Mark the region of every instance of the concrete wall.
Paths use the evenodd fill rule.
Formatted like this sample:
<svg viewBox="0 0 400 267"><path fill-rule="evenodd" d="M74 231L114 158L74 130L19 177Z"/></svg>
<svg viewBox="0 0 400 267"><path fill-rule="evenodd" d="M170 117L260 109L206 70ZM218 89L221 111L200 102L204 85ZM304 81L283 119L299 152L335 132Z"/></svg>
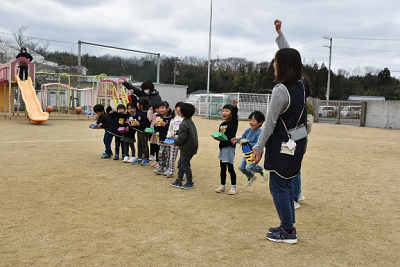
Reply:
<svg viewBox="0 0 400 267"><path fill-rule="evenodd" d="M396 129L400 129L400 101L368 101L367 106L365 126L368 127L387 128Z"/></svg>

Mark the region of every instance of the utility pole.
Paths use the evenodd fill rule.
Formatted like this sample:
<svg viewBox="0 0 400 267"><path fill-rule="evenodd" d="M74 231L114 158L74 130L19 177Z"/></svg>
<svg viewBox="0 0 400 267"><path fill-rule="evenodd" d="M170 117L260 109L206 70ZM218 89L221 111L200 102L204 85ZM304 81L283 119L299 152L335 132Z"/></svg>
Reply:
<svg viewBox="0 0 400 267"><path fill-rule="evenodd" d="M179 75L178 69L177 66L177 62L180 60L177 58L175 58L174 71L174 79L173 83L175 86L176 80L176 76Z"/></svg>
<svg viewBox="0 0 400 267"><path fill-rule="evenodd" d="M330 44L329 49L330 49L329 56L329 63L328 74L327 87L326 96L326 100L329 101L330 87L330 79L331 67L331 63L332 47L332 37L324 37L324 39L328 39L330 40ZM325 46L323 47L327 47L329 46Z"/></svg>
<svg viewBox="0 0 400 267"><path fill-rule="evenodd" d="M210 75L211 57L211 44L212 26L212 0L211 0L210 7L210 17L209 38L208 57L208 65L207 84L207 111L206 118L209 118L209 98L210 80Z"/></svg>

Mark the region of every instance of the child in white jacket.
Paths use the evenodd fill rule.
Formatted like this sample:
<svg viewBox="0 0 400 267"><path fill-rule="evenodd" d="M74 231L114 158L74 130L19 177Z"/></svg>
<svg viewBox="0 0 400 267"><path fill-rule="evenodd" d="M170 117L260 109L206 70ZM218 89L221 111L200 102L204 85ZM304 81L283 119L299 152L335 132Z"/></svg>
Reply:
<svg viewBox="0 0 400 267"><path fill-rule="evenodd" d="M173 119L170 122L169 128L167 134L167 138L177 138L179 133L178 130L179 130L179 126L183 120L183 117L181 117L180 108L183 103L184 102L177 102L175 106L175 115ZM173 175L175 171L175 164L179 149L179 146L171 146L170 149L169 159L167 167L166 174L167 178L171 178Z"/></svg>

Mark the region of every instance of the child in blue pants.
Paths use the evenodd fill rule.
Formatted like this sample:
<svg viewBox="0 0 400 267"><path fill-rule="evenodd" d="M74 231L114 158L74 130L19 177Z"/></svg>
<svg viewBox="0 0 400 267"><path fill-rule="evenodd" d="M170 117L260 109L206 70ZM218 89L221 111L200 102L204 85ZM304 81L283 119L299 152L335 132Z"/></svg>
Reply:
<svg viewBox="0 0 400 267"><path fill-rule="evenodd" d="M257 142L261 132L261 127L264 121L265 121L265 117L263 113L259 111L254 111L248 116L250 128L247 129L241 137L237 138L235 137L230 140L234 145L238 142L245 146L245 145L249 146L249 153L252 148ZM266 181L268 178L268 172L262 167L258 165L254 162L251 162L251 156L247 160L244 156L238 167L241 172L246 175L247 179L245 186L250 186L257 178L254 172L260 173Z"/></svg>

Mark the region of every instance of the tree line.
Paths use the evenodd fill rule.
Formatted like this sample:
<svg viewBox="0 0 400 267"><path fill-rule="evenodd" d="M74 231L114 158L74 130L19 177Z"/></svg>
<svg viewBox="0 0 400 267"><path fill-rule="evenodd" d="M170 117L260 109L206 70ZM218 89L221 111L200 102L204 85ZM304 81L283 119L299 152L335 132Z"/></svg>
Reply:
<svg viewBox="0 0 400 267"><path fill-rule="evenodd" d="M217 93L239 92L248 93L270 93L275 84L274 77L273 60L257 63L241 58L215 59L211 60L210 83L210 91ZM368 66L365 70L365 74L361 75L361 69L357 68L351 74L345 70L339 69L337 73L331 72L330 87L330 99L337 100L347 100L350 95L384 96L388 100L400 100L400 84L398 79L392 77L388 68L381 70ZM98 57L86 54L81 57L82 65L88 69L87 75L96 75L104 73L110 76L130 76L133 81L142 81L149 79L156 82L157 68L157 58L150 56L142 57L122 58L118 56L106 55ZM207 88L207 77L208 63L206 59L189 56L181 58L162 56L160 66L160 83L172 84L175 79L175 84L188 85L188 93ZM310 78L311 86L313 91L312 96L321 99L325 99L328 75L328 70L325 64L307 63L304 67L304 73ZM77 56L68 52L45 52L45 59L66 66L76 66Z"/></svg>

